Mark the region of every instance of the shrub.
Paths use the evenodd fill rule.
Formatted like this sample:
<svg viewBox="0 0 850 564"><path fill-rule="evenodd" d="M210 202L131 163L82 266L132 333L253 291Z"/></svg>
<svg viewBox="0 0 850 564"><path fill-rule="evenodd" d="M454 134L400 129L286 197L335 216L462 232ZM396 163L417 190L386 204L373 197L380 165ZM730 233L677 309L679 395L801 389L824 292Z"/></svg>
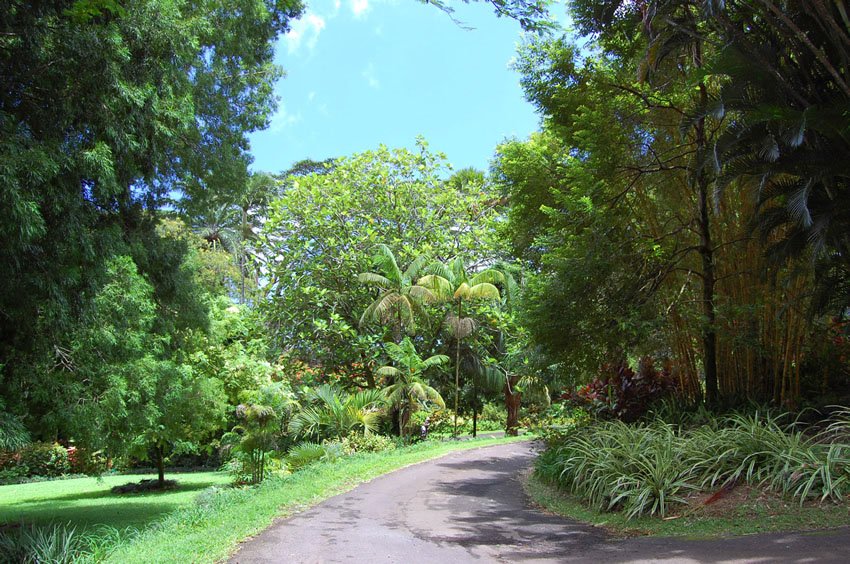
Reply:
<svg viewBox="0 0 850 564"><path fill-rule="evenodd" d="M69 473L71 469L68 452L65 448L56 443L48 443L40 442L30 444L19 451L20 457L20 464L28 468L28 475L33 476L45 476L54 477Z"/></svg>
<svg viewBox="0 0 850 564"><path fill-rule="evenodd" d="M448 409L436 409L432 411L418 411L413 414L411 418L411 423L415 425L417 430L426 417L430 418L429 434L446 435L450 435L453 430L453 412ZM463 417L458 417L458 424L461 428L465 420Z"/></svg>
<svg viewBox="0 0 850 564"><path fill-rule="evenodd" d="M600 510L623 510L629 518L643 514L666 514L671 503L685 503L684 494L690 490L706 490L738 482L770 489L802 503L808 499L843 501L850 492L850 444L839 440L850 427L850 418L847 411L837 413L830 425L820 433L806 432L797 425L781 423L785 417L761 413L724 417L691 431L658 420L646 425L629 425L619 421L599 422L578 433L550 438L550 447L538 460L536 471L542 478L556 483Z"/></svg>
<svg viewBox="0 0 850 564"><path fill-rule="evenodd" d="M588 384L563 393L561 399L583 407L600 419L617 419L628 422L634 422L646 415L653 404L676 395L677 385L667 365L660 372L655 368L654 361L649 357L645 357L639 361L637 373L625 363L617 365L605 365L602 369L602 373Z"/></svg>
<svg viewBox="0 0 850 564"><path fill-rule="evenodd" d="M348 455L360 452L379 452L396 449L396 444L392 438L383 435L373 434L368 435L357 433L351 433L341 441L341 446L344 454Z"/></svg>
<svg viewBox="0 0 850 564"><path fill-rule="evenodd" d="M284 470L284 463L279 454L275 451L269 451L263 454L262 476L259 476L259 470L256 464L256 458L255 453L249 453L238 450L232 452L231 457L222 465L221 469L229 473L231 476L235 485L243 485L260 483L264 479L269 477Z"/></svg>
<svg viewBox="0 0 850 564"><path fill-rule="evenodd" d="M103 474L107 469L108 462L106 456L100 451L94 451L84 448L71 446L67 450L69 471L74 474L97 475Z"/></svg>
<svg viewBox="0 0 850 564"><path fill-rule="evenodd" d="M77 561L82 557L87 546L84 537L77 533L76 529L69 525L52 525L45 527L22 527L17 530L6 531L0 534L0 561L27 564L49 563L58 564L71 563Z"/></svg>
<svg viewBox="0 0 850 564"><path fill-rule="evenodd" d="M560 444L579 429L589 424L591 420L589 413L583 408L574 406L569 403L560 402L552 404L541 413L524 421L524 425L532 432L539 435L548 445Z"/></svg>
<svg viewBox="0 0 850 564"><path fill-rule="evenodd" d="M506 429L506 419L507 415L504 406L495 403L489 402L484 404L478 417L478 431L501 431Z"/></svg>

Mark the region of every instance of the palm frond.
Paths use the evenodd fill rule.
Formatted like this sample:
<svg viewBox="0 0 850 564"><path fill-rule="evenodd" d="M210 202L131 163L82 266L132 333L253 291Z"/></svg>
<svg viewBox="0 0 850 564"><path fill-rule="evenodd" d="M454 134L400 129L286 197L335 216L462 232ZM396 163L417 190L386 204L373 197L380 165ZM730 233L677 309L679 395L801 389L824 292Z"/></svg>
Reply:
<svg viewBox="0 0 850 564"><path fill-rule="evenodd" d="M485 282L484 282L473 285L468 289L467 298L475 300L496 300L500 299L500 293L497 287L492 284Z"/></svg>
<svg viewBox="0 0 850 564"><path fill-rule="evenodd" d="M440 366L449 362L450 362L450 358L445 355L434 355L422 361L422 369L423 371L435 366Z"/></svg>
<svg viewBox="0 0 850 564"><path fill-rule="evenodd" d="M453 287L450 281L446 277L435 274L429 274L424 276L417 281L417 285L425 288L431 291L437 299L447 299L451 297L453 292Z"/></svg>
<svg viewBox="0 0 850 564"><path fill-rule="evenodd" d="M382 243L375 246L376 251L373 257L373 263L384 273L386 277L393 281L394 285L400 285L402 280L402 273L397 263L395 256L389 247Z"/></svg>
<svg viewBox="0 0 850 564"><path fill-rule="evenodd" d="M357 278L359 282L377 286L382 289L386 289L392 287L392 282L386 277L376 273L370 272L357 274Z"/></svg>
<svg viewBox="0 0 850 564"><path fill-rule="evenodd" d="M395 377L400 376L401 372L398 368L390 366L384 366L376 369L376 374L382 376Z"/></svg>
<svg viewBox="0 0 850 564"><path fill-rule="evenodd" d="M418 256L411 262L403 273L403 279L410 281L415 280L426 265L430 263L431 259L425 255Z"/></svg>

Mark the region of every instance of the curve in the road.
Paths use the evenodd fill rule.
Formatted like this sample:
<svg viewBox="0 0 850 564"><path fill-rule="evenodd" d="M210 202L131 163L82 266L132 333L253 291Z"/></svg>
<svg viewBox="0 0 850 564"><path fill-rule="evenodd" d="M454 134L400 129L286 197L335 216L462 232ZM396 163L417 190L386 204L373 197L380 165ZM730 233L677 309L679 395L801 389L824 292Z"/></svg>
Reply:
<svg viewBox="0 0 850 564"><path fill-rule="evenodd" d="M536 456L531 442L508 444L459 452L382 476L288 519L282 520L243 545L230 562L242 564L262 562L301 563L405 563L458 564L470 562L743 562L774 563L835 562L850 563L850 529L806 534L772 534L708 541L656 538L612 540L600 529L542 512L532 507L518 480Z"/></svg>

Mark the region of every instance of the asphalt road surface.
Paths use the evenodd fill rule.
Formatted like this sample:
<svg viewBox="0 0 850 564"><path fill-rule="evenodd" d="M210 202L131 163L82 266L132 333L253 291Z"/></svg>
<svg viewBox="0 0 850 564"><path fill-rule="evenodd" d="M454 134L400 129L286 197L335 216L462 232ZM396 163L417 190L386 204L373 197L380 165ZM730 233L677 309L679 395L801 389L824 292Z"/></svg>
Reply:
<svg viewBox="0 0 850 564"><path fill-rule="evenodd" d="M756 535L709 541L655 538L609 539L603 530L545 513L532 507L518 480L534 460L534 447L529 441L458 452L388 474L324 502L307 511L279 521L258 536L244 543L230 562L242 564L265 562L296 563L359 563L446 564L510 562L668 562L686 563L709 562L795 563L850 562L850 528L814 533Z"/></svg>

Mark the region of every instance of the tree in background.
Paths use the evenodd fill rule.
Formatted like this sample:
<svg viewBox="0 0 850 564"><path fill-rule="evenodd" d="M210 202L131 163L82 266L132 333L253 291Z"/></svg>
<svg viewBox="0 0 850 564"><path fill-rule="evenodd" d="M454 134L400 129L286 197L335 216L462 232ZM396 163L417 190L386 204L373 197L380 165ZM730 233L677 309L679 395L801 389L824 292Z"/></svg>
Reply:
<svg viewBox="0 0 850 564"><path fill-rule="evenodd" d="M843 58L836 47L838 11L805 3L788 3L789 10L802 16L800 25L786 18L773 3L724 5L698 2L572 2L572 12L579 29L594 41L592 55L582 54L563 37L530 41L519 60L525 91L545 117L544 131L527 142L503 144L493 172L512 202L505 232L530 273L521 314L534 342L566 373L590 375L602 361L654 353L670 359L682 395L698 400L703 379L708 403L766 399L792 409L799 404L802 390L827 389L812 376L821 370L827 383L826 360L806 353L827 335L806 317L815 270L799 251L818 251L806 243L818 240L811 213L820 206L817 185L824 178L833 195L842 175L817 163L833 150L841 152L840 136L820 132L821 125L803 126L804 105L796 95L836 80L828 68ZM840 237L826 236L818 263L841 284L841 263L823 259L841 246ZM841 96L840 81L824 88L818 102L827 114ZM842 205L837 197L819 223L840 225ZM762 243L752 237L752 218L757 218L766 237ZM755 43L739 31L755 20ZM782 264L764 254L775 255L798 257ZM755 202L747 188L762 190ZM820 31L799 34L807 26ZM789 84L777 82L787 72Z"/></svg>
<svg viewBox="0 0 850 564"><path fill-rule="evenodd" d="M416 327L415 318L417 314L423 315L422 306L426 303L436 301L436 297L429 289L415 283L425 266L429 261L428 257L421 255L412 260L404 272L400 269L392 252L385 244L378 244L373 255L373 263L380 272L367 272L358 274L357 278L361 282L377 288L380 294L364 311L360 319L360 326L373 322L391 326L395 342L400 344L403 334L415 332Z"/></svg>
<svg viewBox="0 0 850 564"><path fill-rule="evenodd" d="M484 300L498 300L500 296L499 289L494 285L504 283L505 277L503 273L493 269L485 269L470 275L462 259L458 257L447 264L435 264L428 268L436 273L424 275L417 283L429 289L440 299L452 304L452 312L448 317L446 323L455 341L455 393L453 434L457 436L457 414L459 403L460 377L460 359L461 341L473 333L476 325L474 318L464 314L464 304L471 301Z"/></svg>
<svg viewBox="0 0 850 564"><path fill-rule="evenodd" d="M336 160L332 170L295 178L281 197L270 204L268 217L254 252L261 264L267 281L267 300L260 304L279 350L290 349L307 362L320 363L327 372L371 359L375 337L358 330L361 315L374 300L369 287L355 283L357 274L370 271L374 246L384 243L392 252L397 264L408 264L420 255L446 261L462 250L480 248L497 203L482 184L464 183L448 189L444 180L449 170L444 156L430 151L421 139L416 152L384 148Z"/></svg>

